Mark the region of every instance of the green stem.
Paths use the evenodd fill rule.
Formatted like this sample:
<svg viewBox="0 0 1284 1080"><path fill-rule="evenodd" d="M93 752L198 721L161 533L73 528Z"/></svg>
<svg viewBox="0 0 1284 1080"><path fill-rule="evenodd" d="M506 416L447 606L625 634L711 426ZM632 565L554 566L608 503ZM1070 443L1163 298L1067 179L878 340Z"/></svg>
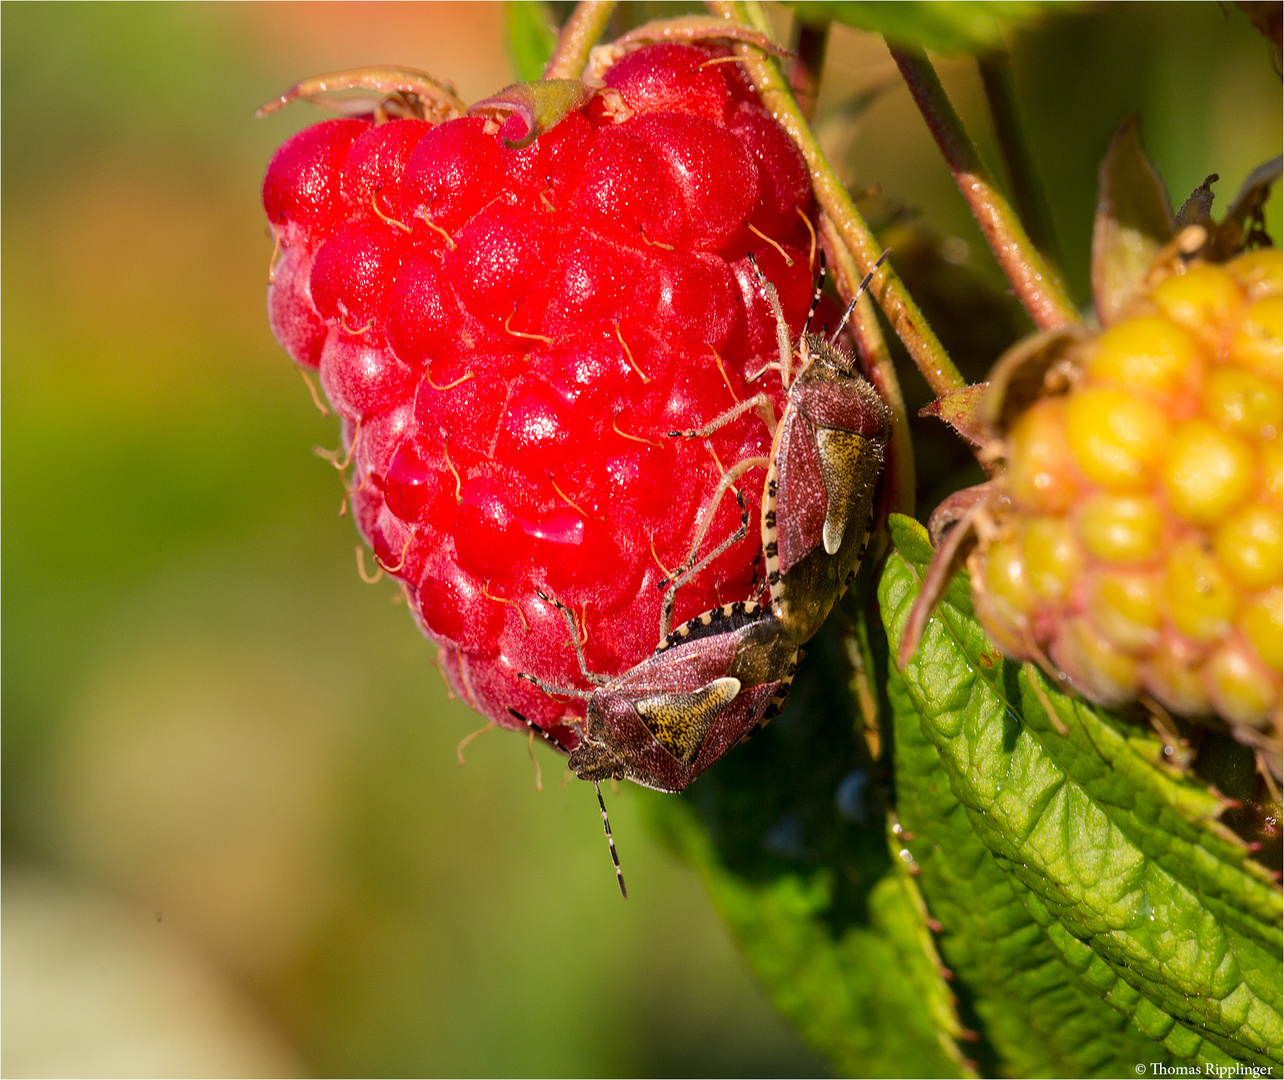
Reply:
<svg viewBox="0 0 1284 1080"><path fill-rule="evenodd" d="M557 79L578 78L586 65L590 50L603 34L616 6L615 0L580 0L575 9L560 31L558 43L545 68L544 75L545 80Z"/></svg>
<svg viewBox="0 0 1284 1080"><path fill-rule="evenodd" d="M1049 262L1055 265L1060 264L1060 255L1049 208L1044 192L1038 181L1033 159L1017 107L1010 60L1006 52L995 51L980 55L977 62L999 147L1010 182L1018 213L1034 243Z"/></svg>
<svg viewBox="0 0 1284 1080"><path fill-rule="evenodd" d="M862 274L871 270L882 251L818 144L776 62L752 46L738 44L734 47L746 72L767 109L797 145L809 168L816 198L854 258ZM939 395L964 386L965 381L892 268L886 265L876 276L870 290L931 388ZM707 5L714 14L755 27L765 20L757 0L708 0Z"/></svg>
<svg viewBox="0 0 1284 1080"><path fill-rule="evenodd" d="M996 258L1012 284L1017 296L1039 329L1052 329L1080 321L1078 313L1059 281L1036 248L1015 213L988 174L924 52L902 46L888 46L907 85Z"/></svg>
<svg viewBox="0 0 1284 1080"><path fill-rule="evenodd" d="M855 316L849 323L866 373L892 412L892 433L884 476L882 521L888 512L914 515L916 499L915 461L907 410L897 374L872 304L867 293L858 300ZM862 278L851 254L843 243L831 219L824 215L821 221L821 236L825 252L835 270L838 291L844 302L849 303Z"/></svg>

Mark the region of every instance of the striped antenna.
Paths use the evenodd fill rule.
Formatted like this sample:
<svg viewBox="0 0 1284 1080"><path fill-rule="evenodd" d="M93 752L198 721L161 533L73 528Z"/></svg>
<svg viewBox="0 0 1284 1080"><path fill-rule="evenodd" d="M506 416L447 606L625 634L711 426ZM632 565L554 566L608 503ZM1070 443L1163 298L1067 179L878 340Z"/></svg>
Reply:
<svg viewBox="0 0 1284 1080"><path fill-rule="evenodd" d="M610 825L599 782L594 780L594 785L601 812L605 834L614 866L618 884L622 897L626 899L628 895Z"/></svg>
<svg viewBox="0 0 1284 1080"><path fill-rule="evenodd" d="M610 825L608 815L598 780L593 780L601 812L604 829L621 894L626 900L628 895ZM515 709L509 706L508 712L529 727L531 731L537 733L560 752L566 754L567 750L547 732Z"/></svg>
<svg viewBox="0 0 1284 1080"><path fill-rule="evenodd" d="M561 754L568 755L569 751L545 729L537 725L515 709L510 706L507 711L514 717L526 725L531 731L539 736Z"/></svg>
<svg viewBox="0 0 1284 1080"><path fill-rule="evenodd" d="M801 331L801 336L806 336L812 319L817 311L822 295L827 269L825 254L822 248L819 252L819 265L811 303Z"/></svg>
<svg viewBox="0 0 1284 1080"><path fill-rule="evenodd" d="M831 345L836 344L839 336L846 325L859 299L870 284L873 277L884 262L891 255L891 249L886 249L879 257L872 268L861 281L830 340Z"/></svg>

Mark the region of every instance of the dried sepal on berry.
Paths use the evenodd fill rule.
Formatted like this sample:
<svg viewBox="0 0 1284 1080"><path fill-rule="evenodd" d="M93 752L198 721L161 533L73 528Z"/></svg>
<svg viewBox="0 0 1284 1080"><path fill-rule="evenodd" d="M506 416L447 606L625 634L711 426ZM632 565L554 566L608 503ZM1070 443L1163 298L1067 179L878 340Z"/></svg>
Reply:
<svg viewBox="0 0 1284 1080"><path fill-rule="evenodd" d="M298 82L278 97L260 107L256 113L260 117L268 115L295 101L303 100L346 114L371 113L383 119L407 116L438 123L463 114L466 106L451 83L442 81L427 73L409 68L371 66L340 71L312 77ZM358 92L347 96L339 96L351 91Z"/></svg>
<svg viewBox="0 0 1284 1080"><path fill-rule="evenodd" d="M624 57L645 47L664 43L683 44L741 42L752 45L774 56L787 57L789 53L773 43L768 37L742 24L707 15L692 14L648 22L627 32L613 42L592 48L582 79L590 85L599 82L607 70L619 63Z"/></svg>
<svg viewBox="0 0 1284 1080"><path fill-rule="evenodd" d="M1097 202L1092 241L1092 284L1098 318L1103 325L1109 325L1135 294L1138 284L1175 232L1175 222L1167 189L1142 147L1135 117L1127 119L1117 128L1099 170Z"/></svg>

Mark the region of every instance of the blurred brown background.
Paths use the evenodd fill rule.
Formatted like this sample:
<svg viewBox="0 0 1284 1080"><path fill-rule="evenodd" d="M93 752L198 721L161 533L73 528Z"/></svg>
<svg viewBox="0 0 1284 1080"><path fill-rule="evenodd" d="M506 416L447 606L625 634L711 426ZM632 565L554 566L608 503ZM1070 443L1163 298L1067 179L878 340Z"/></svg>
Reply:
<svg viewBox="0 0 1284 1080"><path fill-rule="evenodd" d="M473 101L510 81L498 4L3 5L3 842L4 1075L813 1075L825 1068L772 1013L694 877L657 846L643 823L645 794L623 791L610 805L632 896L619 901L588 786L559 784L563 767L540 747L542 793L521 739L501 732L473 743L461 770L454 746L481 721L445 695L428 646L389 586L361 584L337 475L311 451L338 441L267 329L263 301L271 248L257 194L272 149L319 113L304 104L260 122L253 109L305 74L378 62L409 64L450 79ZM1279 140L1279 85L1244 19L1207 4L1086 12L1031 42L1022 75L1073 283L1082 300L1093 174L1107 134L1125 111L1141 110L1146 140L1178 197L1217 170L1223 201ZM847 171L922 208L942 236L977 247L969 219L877 41L846 33L835 55L829 101L887 85L858 116ZM947 83L970 118L980 99L970 67L946 65ZM1114 74L1102 84L1076 76L1093 65Z"/></svg>

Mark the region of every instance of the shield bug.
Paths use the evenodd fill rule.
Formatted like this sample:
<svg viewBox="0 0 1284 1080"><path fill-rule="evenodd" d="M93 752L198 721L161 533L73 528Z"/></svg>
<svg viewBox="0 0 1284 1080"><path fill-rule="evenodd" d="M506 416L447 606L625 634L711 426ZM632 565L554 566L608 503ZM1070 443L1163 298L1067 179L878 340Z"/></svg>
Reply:
<svg viewBox="0 0 1284 1080"><path fill-rule="evenodd" d="M601 802L600 781L624 778L665 793L678 793L726 751L756 731L782 707L796 667L798 648L769 609L752 602L723 605L683 624L662 640L653 654L619 676L609 678L588 670L573 615L565 606L541 593L541 598L555 605L564 617L583 676L597 687L593 691L557 686L527 674L521 676L551 694L578 697L587 700L586 724L572 724L580 742L569 754L568 765L577 776L595 784ZM604 825L618 874L619 865L603 805ZM558 743L516 711L512 713L561 749Z"/></svg>
<svg viewBox="0 0 1284 1080"><path fill-rule="evenodd" d="M580 741L567 762L578 777L589 780L624 779L664 792L677 793L732 746L762 725L781 708L796 665L798 649L770 611L751 601L721 606L679 626L645 659L621 675L610 678L587 670L572 614L560 603L550 600L563 612L584 677L597 686L591 691L555 686L528 674L522 676L548 693L582 698L588 702L586 724L575 728Z"/></svg>
<svg viewBox="0 0 1284 1080"><path fill-rule="evenodd" d="M816 294L797 347L798 369L794 371L795 352L776 290L753 263L760 287L776 318L779 359L762 370L778 366L788 394L784 411L776 422L762 507L761 526L772 610L785 632L800 645L814 636L858 569L873 523L874 497L890 432L890 413L874 389L856 370L855 362L836 342L859 297L888 253L884 254L863 281L832 337L807 333L825 275L822 263ZM751 408L770 416L770 401L762 394L745 400L701 429L670 434L704 438Z"/></svg>
<svg viewBox="0 0 1284 1080"><path fill-rule="evenodd" d="M802 333L798 350L803 368L788 386L789 396L775 433L763 502L762 523L764 550L773 610L790 636L800 644L813 637L857 571L873 526L874 497L890 432L890 413L872 385L855 371L855 361L837 346L837 339L856 302L854 298L832 338ZM762 280L780 326L784 321L774 287ZM874 271L860 285L866 287Z"/></svg>

